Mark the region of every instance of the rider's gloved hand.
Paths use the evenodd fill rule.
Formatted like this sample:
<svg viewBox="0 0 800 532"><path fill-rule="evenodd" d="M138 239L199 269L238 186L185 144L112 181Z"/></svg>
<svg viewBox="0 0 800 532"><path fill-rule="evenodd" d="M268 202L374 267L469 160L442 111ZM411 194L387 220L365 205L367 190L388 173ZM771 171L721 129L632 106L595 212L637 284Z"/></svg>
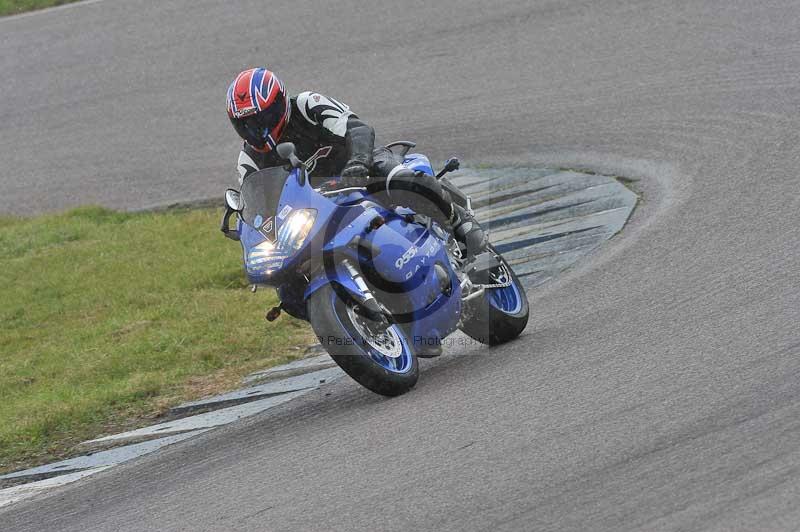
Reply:
<svg viewBox="0 0 800 532"><path fill-rule="evenodd" d="M363 162L355 160L350 160L345 166L341 173L342 183L346 186L362 186L364 185L369 174L369 168Z"/></svg>

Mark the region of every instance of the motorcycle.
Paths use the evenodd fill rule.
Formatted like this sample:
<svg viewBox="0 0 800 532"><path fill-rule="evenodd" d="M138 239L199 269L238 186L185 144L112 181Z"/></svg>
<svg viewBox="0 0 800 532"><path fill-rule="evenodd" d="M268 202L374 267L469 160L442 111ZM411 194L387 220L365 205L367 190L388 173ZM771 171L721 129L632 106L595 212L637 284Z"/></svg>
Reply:
<svg viewBox="0 0 800 532"><path fill-rule="evenodd" d="M279 156L290 163L285 167L269 168L247 175L239 190L229 189L225 193L226 210L220 227L225 236L241 242L245 270L250 284L276 287L280 304L267 313L267 320L275 320L282 310L311 324L316 336L335 362L353 379L373 392L390 397L404 394L416 384L419 374L418 357L439 355L443 339L458 329L487 346L507 342L519 336L528 323L529 304L523 287L506 260L491 246L475 257L437 223L406 206L389 207L363 187L343 187L336 177L314 187L309 177L309 163L299 160L293 144L284 142L276 147ZM386 145L413 171L435 175L427 156L409 152L416 144L403 141ZM450 159L436 177L451 193L455 201L471 212L471 201L443 176L458 167L458 159ZM234 213L238 216L235 228L229 226Z"/></svg>

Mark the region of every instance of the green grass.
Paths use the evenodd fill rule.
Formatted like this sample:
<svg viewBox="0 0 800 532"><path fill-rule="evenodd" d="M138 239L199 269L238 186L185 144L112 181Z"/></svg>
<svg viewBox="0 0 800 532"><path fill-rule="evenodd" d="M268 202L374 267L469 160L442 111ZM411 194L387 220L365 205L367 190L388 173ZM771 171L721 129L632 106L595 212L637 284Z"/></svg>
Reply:
<svg viewBox="0 0 800 532"><path fill-rule="evenodd" d="M15 14L27 11L71 3L78 0L0 0L0 16Z"/></svg>
<svg viewBox="0 0 800 532"><path fill-rule="evenodd" d="M157 213L121 213L98 208L81 208L67 213L27 219L0 217L0 472L66 455L76 443L97 435L139 424L179 401L232 387L248 371L286 361L291 346L306 346L312 339L309 327L285 315L273 323L264 321L263 311L276 302L273 290L248 291L242 268L240 245L224 238L217 229L221 211L210 209Z"/></svg>

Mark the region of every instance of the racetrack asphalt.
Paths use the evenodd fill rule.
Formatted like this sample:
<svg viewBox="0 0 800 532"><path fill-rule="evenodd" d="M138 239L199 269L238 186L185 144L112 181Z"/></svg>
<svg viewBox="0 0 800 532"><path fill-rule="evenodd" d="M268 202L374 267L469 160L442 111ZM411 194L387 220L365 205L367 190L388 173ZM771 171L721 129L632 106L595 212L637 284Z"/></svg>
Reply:
<svg viewBox="0 0 800 532"><path fill-rule="evenodd" d="M346 102L379 131L379 141L410 138L435 158L458 154L468 161L577 165L636 178L645 198L627 229L588 262L532 294L532 320L522 339L495 349L451 347L440 360L426 364L415 391L388 401L344 380L268 412L12 507L0 514L1 530L793 530L800 527L800 216L800 87L800 3L788 1L634 1L404 2L158 2L106 0L0 21L0 150L0 212L41 212L94 201L124 209L216 195L233 182L237 144L223 111L223 94L232 75L248 65L267 64L282 76L291 90L318 89Z"/></svg>

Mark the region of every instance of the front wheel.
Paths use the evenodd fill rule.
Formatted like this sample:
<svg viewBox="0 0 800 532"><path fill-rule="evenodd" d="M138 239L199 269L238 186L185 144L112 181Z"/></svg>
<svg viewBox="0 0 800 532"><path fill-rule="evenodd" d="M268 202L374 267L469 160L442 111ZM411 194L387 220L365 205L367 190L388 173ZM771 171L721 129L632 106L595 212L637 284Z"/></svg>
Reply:
<svg viewBox="0 0 800 532"><path fill-rule="evenodd" d="M486 289L484 293L473 300L465 302L461 330L470 337L482 343L489 345L498 345L509 341L519 336L527 325L529 317L529 306L525 290L513 270L503 257L495 251L493 247L489 245L489 250L499 258L502 265L493 281L504 280L503 276L510 276L511 283L507 287Z"/></svg>
<svg viewBox="0 0 800 532"><path fill-rule="evenodd" d="M317 337L336 363L352 378L371 391L386 396L398 396L410 390L417 383L419 372L417 358L402 328L395 324L381 324L356 313L352 302L340 297L330 285L325 285L313 293L307 304L309 320Z"/></svg>

